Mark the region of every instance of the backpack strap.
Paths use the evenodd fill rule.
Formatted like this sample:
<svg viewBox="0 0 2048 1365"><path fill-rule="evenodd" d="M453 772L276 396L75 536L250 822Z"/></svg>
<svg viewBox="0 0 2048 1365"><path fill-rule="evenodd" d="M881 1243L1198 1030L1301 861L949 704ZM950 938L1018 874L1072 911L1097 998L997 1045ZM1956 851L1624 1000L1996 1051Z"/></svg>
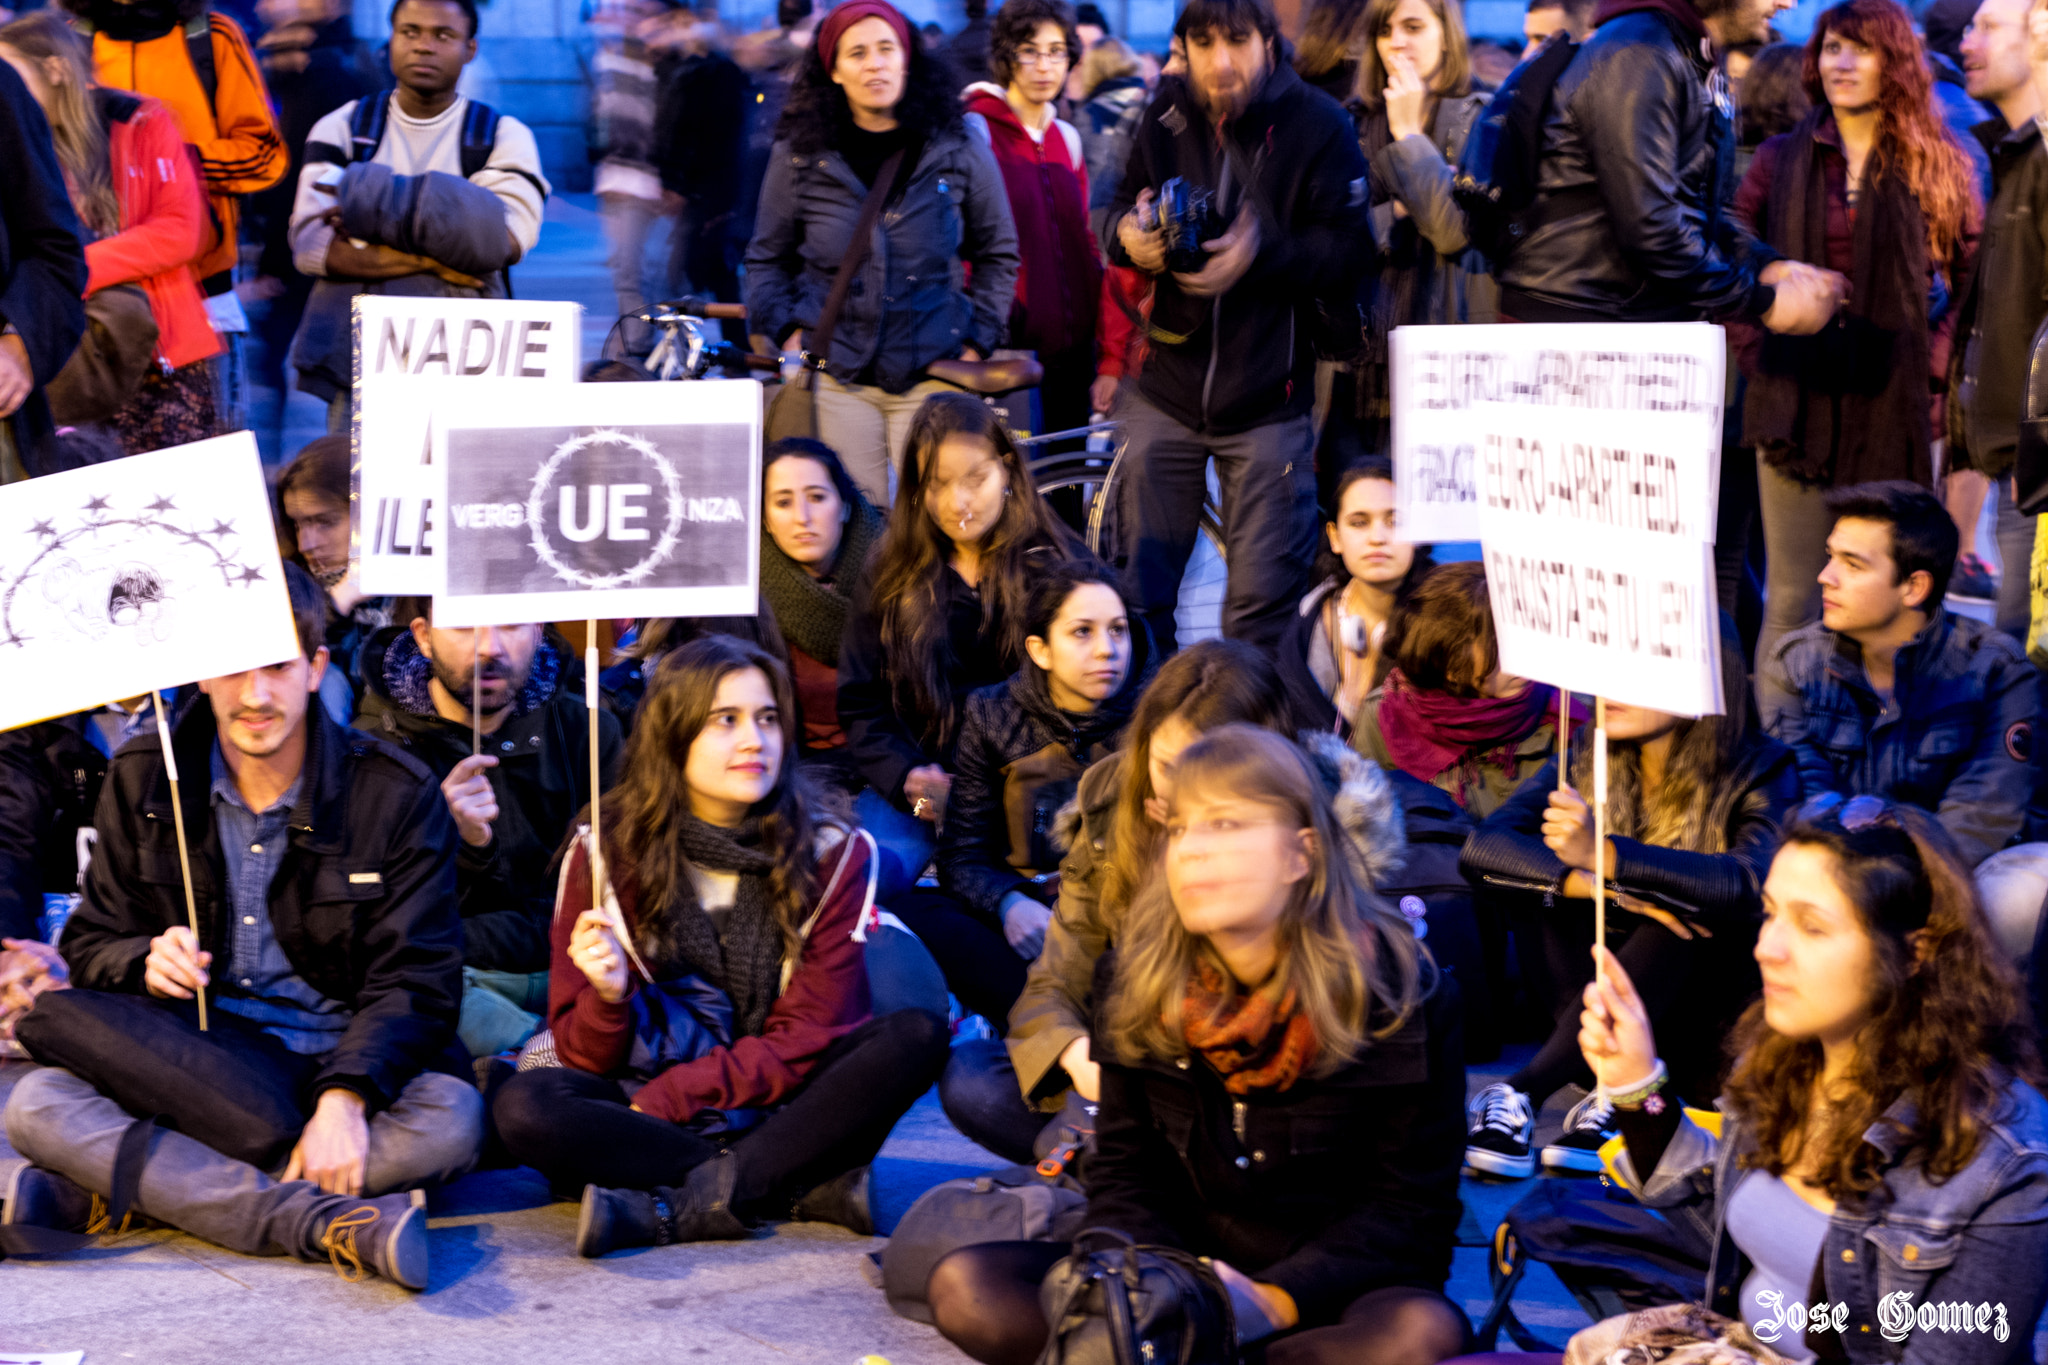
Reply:
<svg viewBox="0 0 2048 1365"><path fill-rule="evenodd" d="M189 59L206 97L210 113L216 113L218 78L212 40L212 27L210 9L203 9L184 25L183 31Z"/></svg>
<svg viewBox="0 0 2048 1365"><path fill-rule="evenodd" d="M485 167L494 151L500 116L490 105L471 99L466 110L461 131L460 154L461 175L466 179L471 178Z"/></svg>
<svg viewBox="0 0 2048 1365"><path fill-rule="evenodd" d="M389 104L395 92L386 90L359 98L350 119L350 145L343 150L347 162L370 162L373 158L388 128Z"/></svg>

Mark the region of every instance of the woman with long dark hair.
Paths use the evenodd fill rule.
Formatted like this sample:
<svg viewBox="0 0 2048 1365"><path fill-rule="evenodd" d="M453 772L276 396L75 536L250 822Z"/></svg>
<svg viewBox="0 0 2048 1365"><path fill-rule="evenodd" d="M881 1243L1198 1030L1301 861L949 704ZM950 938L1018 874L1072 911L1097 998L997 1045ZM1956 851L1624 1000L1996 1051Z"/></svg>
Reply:
<svg viewBox="0 0 2048 1365"><path fill-rule="evenodd" d="M1893 0L1849 0L1822 13L1805 50L1804 82L1814 108L1791 132L1768 140L1758 150L1737 192L1734 212L1756 235L1786 257L1842 272L1851 280L1849 298L1830 326L1812 337L1767 335L1751 325L1735 324L1738 356L1747 377L1743 438L1758 450L1761 511L1768 557L1768 588L1757 656L1761 663L1785 634L1817 618L1830 517L1823 496L1832 487L1890 478L1932 485L1931 444L1939 430L1956 296L1969 270L1983 213L1972 164L1933 103L1929 69L1909 13Z"/></svg>
<svg viewBox="0 0 2048 1365"><path fill-rule="evenodd" d="M662 660L627 750L622 779L603 799L602 910L593 908L588 812L569 836L557 893L548 1014L554 1065L519 1071L494 1096L494 1118L509 1150L564 1191L582 1191L577 1253L590 1258L623 1247L745 1236L750 1222L772 1217L816 1218L871 1233L865 1168L897 1120L936 1078L946 1051L945 1021L918 1009L872 1018L861 946L874 912L871 842L821 811L797 774L791 686L781 664L754 645L716 634L687 644Z"/></svg>
<svg viewBox="0 0 2048 1365"><path fill-rule="evenodd" d="M1721 1099L1718 1135L1697 1124L1673 1098L1642 992L1616 955L1605 954L1605 981L1586 986L1579 1038L1586 1063L1613 1097L1627 1150L1615 1167L1624 1184L1650 1207L1685 1211L1715 1230L1705 1306L1748 1322L1774 1350L1792 1357L2000 1365L2033 1359L2033 1326L2048 1298L2048 1105L2018 976L1996 948L1966 870L1934 817L1875 797L1825 794L1790 821L1763 889L1764 921L1753 952L1765 986L1733 1036L1738 1058ZM1838 1304L1848 1325L1837 1334L1793 1305Z"/></svg>
<svg viewBox="0 0 2048 1365"><path fill-rule="evenodd" d="M1023 660L1026 602L1040 576L1086 552L1035 491L1021 456L995 412L973 396L953 392L926 398L911 426L903 476L884 538L855 589L840 653L838 711L851 754L873 792L910 817L908 831L892 837L896 865L884 868L891 881L913 882L933 853L951 790L954 754L969 692L1009 678ZM889 905L931 949L963 1003L999 1027L1023 982L1024 963L1010 948L999 925L971 912L950 897L904 896Z"/></svg>
<svg viewBox="0 0 2048 1365"><path fill-rule="evenodd" d="M1306 753L1265 729L1231 724L1203 737L1181 754L1160 857L1130 910L1128 931L1098 977L1101 1100L1095 1153L1089 1156L1087 1225L1208 1257L1231 1298L1239 1342L1261 1341L1270 1365L1436 1362L1459 1351L1468 1335L1464 1315L1442 1295L1459 1214L1457 1146L1465 1071L1434 967L1397 911L1356 879L1329 792ZM1029 1365L1046 1341L1039 1282L1070 1249L1059 1243L1007 1242L965 1247L937 1263L927 1286L935 1326L973 1358L995 1365Z"/></svg>
<svg viewBox="0 0 2048 1365"><path fill-rule="evenodd" d="M1761 913L1761 888L1782 827L1802 794L1795 754L1750 725L1745 671L1737 649L1723 650L1724 714L1694 718L1608 702L1609 774L1606 847L1596 850L1588 801L1593 788L1591 729L1575 732L1569 785L1560 788L1554 759L1533 776L1467 840L1460 868L1482 894L1502 888L1542 893L1516 925L1528 979L1545 983L1558 1023L1538 1053L1504 1081L1482 1087L1472 1098L1467 1164L1494 1175L1532 1175L1539 1157L1530 1149L1534 1113L1558 1089L1590 1082L1577 1047L1578 996L1591 971L1585 953L1593 940L1592 877L1604 876L1609 896L1609 939L1630 973L1648 989L1679 1091L1701 1103L1719 1090L1727 1032L1758 989L1750 955ZM1590 1095L1569 1113L1562 1135L1540 1151L1547 1168L1597 1172L1599 1147L1612 1128L1612 1107Z"/></svg>
<svg viewBox="0 0 2048 1365"><path fill-rule="evenodd" d="M803 350L851 243L864 204L886 166L895 170L860 273L836 321L816 390L818 420L871 503L888 505L914 414L923 398L946 388L922 373L933 360L983 358L1004 342L1021 257L1006 190L987 142L964 129L956 88L900 12L884 0L846 0L826 14L789 90L760 197L755 232L746 254L746 302L751 328L787 350ZM962 261L971 276L964 290L953 283Z"/></svg>

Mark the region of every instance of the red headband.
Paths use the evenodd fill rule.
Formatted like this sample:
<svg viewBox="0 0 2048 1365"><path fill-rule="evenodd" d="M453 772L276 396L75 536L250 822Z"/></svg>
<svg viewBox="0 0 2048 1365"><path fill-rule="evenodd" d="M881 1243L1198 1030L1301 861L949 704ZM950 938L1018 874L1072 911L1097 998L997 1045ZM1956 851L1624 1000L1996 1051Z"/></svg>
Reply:
<svg viewBox="0 0 2048 1365"><path fill-rule="evenodd" d="M889 24L906 50L906 60L912 40L909 22L896 8L885 0L844 0L827 13L817 29L817 50L828 72L835 64L837 47L845 32L856 23L866 18L880 18Z"/></svg>

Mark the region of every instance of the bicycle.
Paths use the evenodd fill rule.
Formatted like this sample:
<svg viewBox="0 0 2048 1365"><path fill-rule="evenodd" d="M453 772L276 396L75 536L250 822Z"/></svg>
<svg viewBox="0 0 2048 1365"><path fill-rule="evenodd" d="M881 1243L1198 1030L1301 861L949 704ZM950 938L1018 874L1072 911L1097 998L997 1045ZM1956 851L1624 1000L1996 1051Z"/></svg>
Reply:
<svg viewBox="0 0 2048 1365"><path fill-rule="evenodd" d="M722 339L711 338L704 323L718 320L745 321L745 307L688 296L680 299L658 302L620 316L608 335L599 355L606 361L635 359L625 339L627 322L640 321L660 334L642 364L658 382L703 379L714 373L727 378L745 378L759 372L780 371L781 359L751 352Z"/></svg>

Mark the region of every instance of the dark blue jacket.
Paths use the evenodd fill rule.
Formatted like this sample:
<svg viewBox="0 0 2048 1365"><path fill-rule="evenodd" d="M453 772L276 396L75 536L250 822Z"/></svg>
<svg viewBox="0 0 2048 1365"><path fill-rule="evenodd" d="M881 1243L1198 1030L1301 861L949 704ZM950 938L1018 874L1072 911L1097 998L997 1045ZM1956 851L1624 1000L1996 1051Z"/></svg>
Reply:
<svg viewBox="0 0 2048 1365"><path fill-rule="evenodd" d="M1859 645L1817 623L1784 636L1760 670L1758 698L1766 731L1796 751L1806 797L1825 791L1877 795L1934 811L1972 866L2011 842L2025 825L2037 778L2033 731L2041 703L2038 674L2014 640L1984 623L1942 612L1896 655L1893 697L1884 703L1865 677Z"/></svg>

